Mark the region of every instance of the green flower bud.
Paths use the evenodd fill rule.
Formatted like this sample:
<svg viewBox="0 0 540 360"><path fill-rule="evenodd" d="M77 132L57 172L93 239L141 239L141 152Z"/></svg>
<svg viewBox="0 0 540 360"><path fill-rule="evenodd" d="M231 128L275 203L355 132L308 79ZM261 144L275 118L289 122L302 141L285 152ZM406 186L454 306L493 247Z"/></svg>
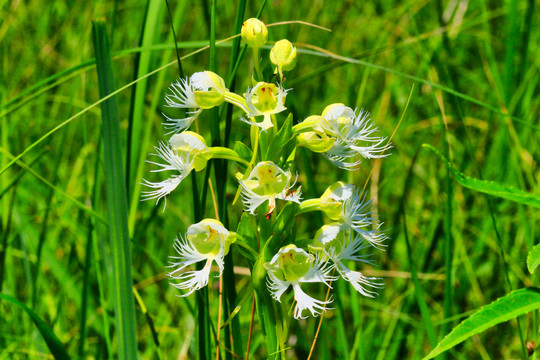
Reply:
<svg viewBox="0 0 540 360"><path fill-rule="evenodd" d="M270 52L270 60L276 67L275 73L277 73L279 68L280 71L290 71L295 67L296 63L296 49L289 40L284 39L276 42Z"/></svg>
<svg viewBox="0 0 540 360"><path fill-rule="evenodd" d="M245 21L242 26L241 33L242 40L246 43L249 47L258 49L259 48L266 44L268 36L268 31L266 25L261 21L255 18L252 18Z"/></svg>

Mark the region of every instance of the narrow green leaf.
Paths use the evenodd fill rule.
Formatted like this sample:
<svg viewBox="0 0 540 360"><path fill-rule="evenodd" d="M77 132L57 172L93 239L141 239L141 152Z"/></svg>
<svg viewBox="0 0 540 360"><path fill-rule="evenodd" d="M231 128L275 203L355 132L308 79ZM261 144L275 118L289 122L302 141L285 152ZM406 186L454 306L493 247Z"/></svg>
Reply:
<svg viewBox="0 0 540 360"><path fill-rule="evenodd" d="M60 360L69 360L70 358L64 346L51 329L40 317L24 304L16 299L8 295L4 294L0 294L0 298L8 301L17 306L23 310L29 315L44 339L48 347L55 359Z"/></svg>
<svg viewBox="0 0 540 360"><path fill-rule="evenodd" d="M427 360L432 358L451 348L474 335L480 333L493 326L540 308L540 290L536 287L516 290L505 296L500 298L488 305L482 307L475 313L455 327L423 360Z"/></svg>
<svg viewBox="0 0 540 360"><path fill-rule="evenodd" d="M239 157L248 162L250 162L253 155L253 151L246 145L240 141L236 141L235 144L234 149L239 156Z"/></svg>
<svg viewBox="0 0 540 360"><path fill-rule="evenodd" d="M282 126L267 148L265 158L276 163L283 164L287 159L293 149L288 149L284 152L284 148L288 142L292 142L296 145L296 141L293 136L292 129L293 118L292 113L290 113ZM280 157L282 161L280 163Z"/></svg>
<svg viewBox="0 0 540 360"><path fill-rule="evenodd" d="M127 194L123 167L120 126L117 101L116 97L111 97L101 104L103 127L103 136L108 213L109 223L109 238L111 249L113 269L112 283L114 291L114 299L117 337L118 341L118 358L123 359L137 359L137 346L135 330L136 329L134 299L132 289L133 284L131 272L131 254L128 227ZM101 21L93 21L93 33L100 97L104 97L115 91L115 83L105 22Z"/></svg>
<svg viewBox="0 0 540 360"><path fill-rule="evenodd" d="M535 207L540 208L540 196L528 193L507 185L502 184L495 182L476 179L465 175L459 171L448 161L446 157L430 144L423 144L422 146L431 150L443 161L445 162L448 168L453 175L455 180L461 185L472 190L484 193Z"/></svg>
<svg viewBox="0 0 540 360"><path fill-rule="evenodd" d="M528 253L527 260L527 267L530 273L533 274L535 270L538 266L540 263L540 243L536 245L535 245L532 250Z"/></svg>

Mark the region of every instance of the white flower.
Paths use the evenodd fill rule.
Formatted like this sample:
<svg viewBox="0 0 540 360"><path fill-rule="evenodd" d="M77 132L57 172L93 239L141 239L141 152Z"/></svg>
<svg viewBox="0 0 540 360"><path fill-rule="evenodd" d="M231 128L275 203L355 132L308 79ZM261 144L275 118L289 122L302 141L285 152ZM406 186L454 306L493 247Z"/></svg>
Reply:
<svg viewBox="0 0 540 360"><path fill-rule="evenodd" d="M371 201L366 201L359 190L352 185L341 182L337 182L327 189L320 199L321 210L325 212L332 220L339 220L343 222L342 227L351 229L361 236L372 245L380 250L385 246L384 241L388 238L380 229L381 225L377 219L373 217L370 211Z"/></svg>
<svg viewBox="0 0 540 360"><path fill-rule="evenodd" d="M382 153L392 147L387 144L383 144L387 138L373 136L378 130L370 118L369 113L360 110L357 115L351 108L341 104L333 104L326 107L322 114L323 120L321 123L322 128L327 135L336 139L332 148L325 153L325 156L332 162L339 167L347 170L351 170L357 167L361 162L361 160L350 159L360 155L365 158L380 158L390 155Z"/></svg>
<svg viewBox="0 0 540 360"><path fill-rule="evenodd" d="M143 184L156 190L142 192L142 200L157 199L156 203L174 190L180 183L194 168L198 171L205 167L207 162L211 155L203 138L199 135L190 131L186 131L182 133L172 136L168 143L160 142L159 146L155 147L156 154L150 154L160 157L165 163L160 163L152 161L146 161L160 167L151 172L172 171L176 171L180 174L174 174L164 181L158 182L151 182L143 179Z"/></svg>
<svg viewBox="0 0 540 360"><path fill-rule="evenodd" d="M169 93L164 97L168 107L194 109L186 113L190 116L180 119L174 119L163 114L167 120L165 127L170 129L174 132L180 132L188 128L195 119L199 116L203 109L208 109L220 105L224 100L227 90L223 79L216 74L210 71L196 72L189 78L178 80L169 86Z"/></svg>
<svg viewBox="0 0 540 360"><path fill-rule="evenodd" d="M181 296L187 296L208 284L211 266L214 261L219 269L219 275L220 277L224 267L224 256L227 255L231 243L235 241L236 234L228 231L219 221L211 219L206 219L198 223L191 225L188 229L185 238L181 237L175 239L174 248L179 255L170 257L171 261L169 267L173 269L168 274L169 278L175 281L170 283L177 288L189 291ZM200 270L182 271L187 267L201 261L205 261L204 267Z"/></svg>
<svg viewBox="0 0 540 360"><path fill-rule="evenodd" d="M287 290L289 286L293 286L294 298L297 302L294 313L296 319L301 318L304 310L309 310L313 316L319 315L332 300L324 301L315 299L307 295L300 287L300 283L313 282L320 282L330 287L329 282L338 279L328 274L334 268L327 263L299 248L294 245L287 245L279 250L272 259L266 266L268 276L267 283L270 293L275 300L279 301L283 293Z"/></svg>
<svg viewBox="0 0 540 360"><path fill-rule="evenodd" d="M383 285L378 281L381 279L366 277L360 272L351 270L345 265L344 260L348 260L371 263L368 259L369 255L358 255L360 251L365 249L370 246L360 235L356 234L349 230L344 230L340 224L335 223L323 226L316 235L313 250L322 249L325 255L335 264L336 268L343 279L349 282L360 294L370 297L374 297L377 293L367 288L379 288Z"/></svg>
<svg viewBox="0 0 540 360"><path fill-rule="evenodd" d="M357 157L372 158L381 158L390 155L383 153L392 147L385 143L386 138L374 136L378 130L370 118L368 113L361 110L357 112L342 104L333 104L326 107L321 116L311 116L298 125L297 129L309 130L298 135L298 145L308 147L313 151L322 153L335 165L346 170L355 170L362 161Z"/></svg>
<svg viewBox="0 0 540 360"><path fill-rule="evenodd" d="M275 207L275 201L278 199L299 203L301 194L300 187L296 190L290 190L295 184L296 180L292 180L292 176L289 170L285 172L271 161L265 161L257 164L252 170L246 180L239 180L242 190L242 198L247 211L253 214L256 209L265 202L268 201L268 211L266 214L267 218L271 215Z"/></svg>
<svg viewBox="0 0 540 360"><path fill-rule="evenodd" d="M271 115L287 109L284 105L285 98L288 90L284 90L280 85L277 86L271 83L260 82L252 88L247 90L246 95L247 117L264 116L264 120L260 123L252 122L241 117L240 119L248 124L260 127L264 131L274 126L271 119Z"/></svg>

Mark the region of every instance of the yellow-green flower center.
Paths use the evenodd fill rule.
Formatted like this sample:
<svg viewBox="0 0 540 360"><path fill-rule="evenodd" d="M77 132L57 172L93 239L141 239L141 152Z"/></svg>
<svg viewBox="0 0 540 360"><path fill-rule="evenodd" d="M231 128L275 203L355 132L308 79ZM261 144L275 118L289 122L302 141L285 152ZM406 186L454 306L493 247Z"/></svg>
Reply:
<svg viewBox="0 0 540 360"><path fill-rule="evenodd" d="M277 106L277 95L279 91L276 85L269 83L260 83L256 88L252 96L251 100L256 109L263 113L268 112L274 110Z"/></svg>

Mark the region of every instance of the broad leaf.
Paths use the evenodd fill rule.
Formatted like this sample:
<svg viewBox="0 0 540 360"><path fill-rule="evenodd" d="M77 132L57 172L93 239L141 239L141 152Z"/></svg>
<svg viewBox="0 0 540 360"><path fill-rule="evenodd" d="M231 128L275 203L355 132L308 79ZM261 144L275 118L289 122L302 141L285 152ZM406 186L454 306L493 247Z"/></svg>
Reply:
<svg viewBox="0 0 540 360"><path fill-rule="evenodd" d="M540 308L540 290L537 288L527 288L514 291L507 295L498 299L492 303L481 308L454 328L423 360L430 359L453 347L472 336L482 332L495 325L506 321Z"/></svg>

